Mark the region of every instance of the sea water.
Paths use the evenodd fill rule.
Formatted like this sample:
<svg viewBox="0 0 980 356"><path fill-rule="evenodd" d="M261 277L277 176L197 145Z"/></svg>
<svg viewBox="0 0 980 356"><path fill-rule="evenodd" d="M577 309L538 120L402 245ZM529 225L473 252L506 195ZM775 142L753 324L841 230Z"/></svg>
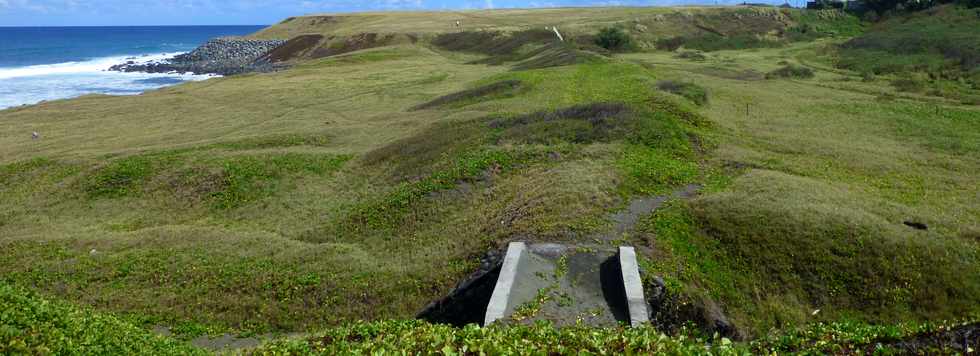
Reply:
<svg viewBox="0 0 980 356"><path fill-rule="evenodd" d="M208 79L207 75L128 73L107 71L110 66L130 61L141 62L164 59L189 51L213 37L251 34L264 26L161 26L157 27L0 27L0 109L50 100L76 97L87 94L132 95L186 81Z"/></svg>

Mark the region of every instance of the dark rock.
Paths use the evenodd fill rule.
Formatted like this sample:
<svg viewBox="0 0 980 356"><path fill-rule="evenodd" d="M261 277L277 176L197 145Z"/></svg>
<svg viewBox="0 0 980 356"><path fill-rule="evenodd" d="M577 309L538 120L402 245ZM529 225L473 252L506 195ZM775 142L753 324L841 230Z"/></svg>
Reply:
<svg viewBox="0 0 980 356"><path fill-rule="evenodd" d="M651 307L650 309L651 313L656 309L659 309L661 304L663 303L666 296L666 286L664 280L659 276L653 277L651 285L648 287L647 296L648 302Z"/></svg>
<svg viewBox="0 0 980 356"><path fill-rule="evenodd" d="M193 51L163 61L143 63L136 63L132 61L110 67L110 71L131 72L164 73L183 73L206 74L231 75L252 72L272 71L279 67L265 63L257 63L258 59L286 42L282 40L258 40L239 38L218 38L210 40Z"/></svg>

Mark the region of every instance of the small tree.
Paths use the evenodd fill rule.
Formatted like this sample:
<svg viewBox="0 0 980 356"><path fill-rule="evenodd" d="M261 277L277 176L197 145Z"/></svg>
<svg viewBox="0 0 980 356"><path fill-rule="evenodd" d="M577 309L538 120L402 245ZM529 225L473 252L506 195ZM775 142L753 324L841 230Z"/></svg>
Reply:
<svg viewBox="0 0 980 356"><path fill-rule="evenodd" d="M632 46L632 38L625 32L619 28L609 27L601 29L596 39L596 44L601 47L611 51L621 51L630 49Z"/></svg>

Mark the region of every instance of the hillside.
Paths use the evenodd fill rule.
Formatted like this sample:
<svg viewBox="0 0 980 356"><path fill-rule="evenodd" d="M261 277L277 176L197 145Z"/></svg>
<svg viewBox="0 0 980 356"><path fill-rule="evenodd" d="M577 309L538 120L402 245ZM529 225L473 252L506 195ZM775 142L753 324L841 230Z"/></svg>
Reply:
<svg viewBox="0 0 980 356"><path fill-rule="evenodd" d="M108 326L140 342L179 348L131 329L167 327L185 341L201 335L313 334L265 345L267 352L320 353L367 349L460 350L464 340L566 337L565 347L622 352L634 340L638 351L701 352L708 342L721 353L871 350L878 343L912 351L917 336L947 337L953 324L980 320L980 131L980 108L962 100L895 88L901 75L880 70L869 80L863 70L840 64L853 44L887 29L838 12L741 8L628 8L318 15L290 18L253 36L291 40L269 55L292 66L287 70L210 79L127 97L91 96L0 110L0 295L4 303L37 304L36 300L61 300L58 313L111 314ZM637 246L647 292L662 285L667 293L650 301L655 327L620 333L611 329L577 331L534 326L499 329L454 328L409 321L430 302L443 297L511 241ZM594 36L605 26L619 26L637 45L614 53L596 46ZM23 322L0 321L0 342L19 340ZM959 343L922 342L948 352L963 351ZM419 335L419 346L381 335ZM568 40L560 43L544 26L557 26ZM653 208L635 212L634 202ZM579 336L594 331L600 339Z"/></svg>

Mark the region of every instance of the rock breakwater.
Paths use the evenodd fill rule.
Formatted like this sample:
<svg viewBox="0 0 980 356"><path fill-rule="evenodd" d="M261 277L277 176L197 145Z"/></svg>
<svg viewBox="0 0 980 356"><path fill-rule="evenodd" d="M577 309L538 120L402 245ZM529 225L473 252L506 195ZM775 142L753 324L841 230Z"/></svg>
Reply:
<svg viewBox="0 0 980 356"><path fill-rule="evenodd" d="M260 71L270 71L277 68L273 65L265 62L259 63L258 59L287 42L283 40L259 40L240 38L227 37L213 39L200 46L193 51L160 61L139 63L132 61L113 66L109 70L127 72L168 73L177 72L184 73L230 75Z"/></svg>

